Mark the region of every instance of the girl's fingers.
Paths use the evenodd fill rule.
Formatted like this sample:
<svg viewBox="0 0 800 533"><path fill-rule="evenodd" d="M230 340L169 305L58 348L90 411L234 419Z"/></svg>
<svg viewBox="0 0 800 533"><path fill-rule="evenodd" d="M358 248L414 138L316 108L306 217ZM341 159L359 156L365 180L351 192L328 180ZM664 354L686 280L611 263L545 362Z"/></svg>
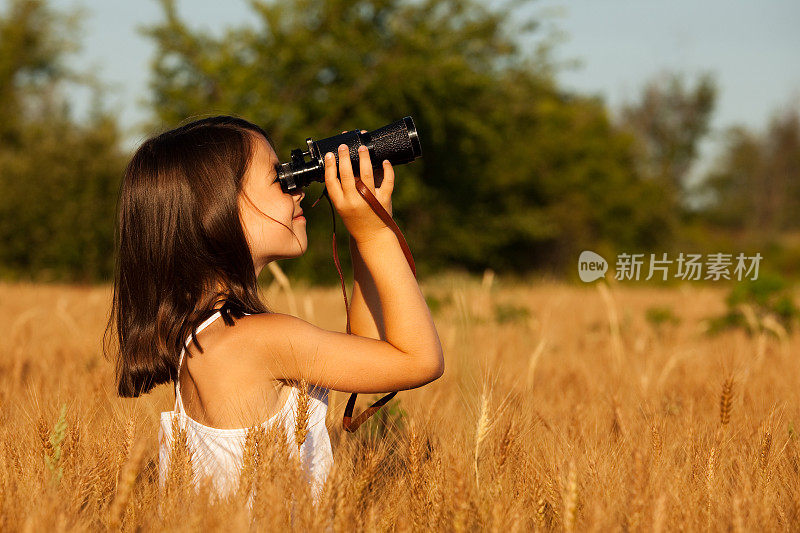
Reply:
<svg viewBox="0 0 800 533"><path fill-rule="evenodd" d="M325 185L329 195L334 204L340 204L343 198L343 193L342 188L337 176L336 160L332 152L328 152L325 156L324 161L324 171Z"/></svg>
<svg viewBox="0 0 800 533"><path fill-rule="evenodd" d="M339 175L344 196L354 198L358 194L355 188L355 181L353 173L352 166L350 159L349 148L345 143L338 146L339 170Z"/></svg>
<svg viewBox="0 0 800 533"><path fill-rule="evenodd" d="M355 179L349 154L349 149L344 143L338 147L339 165L339 189L343 196L358 195L355 185ZM369 153L365 146L359 146L359 178L374 194L375 190L373 171L369 157ZM326 183L328 178L327 173L328 168L326 162ZM362 129L361 132L366 134L367 130ZM341 133L347 133L346 129Z"/></svg>
<svg viewBox="0 0 800 533"><path fill-rule="evenodd" d="M375 190L372 164L371 163L368 149L363 145L359 147L359 161L360 179L374 195Z"/></svg>
<svg viewBox="0 0 800 533"><path fill-rule="evenodd" d="M395 179L395 175L392 164L387 160L382 161L383 175L383 179L381 185L377 189L377 191L383 193L384 196L389 197L391 196L393 190Z"/></svg>
<svg viewBox="0 0 800 533"><path fill-rule="evenodd" d="M368 172L364 172L364 164L360 158L360 175L362 180L368 187L371 192L375 193L374 174L374 169L372 168L371 161L369 157L369 153L367 148L366 152L367 156L366 159L369 166ZM361 133L367 133L367 130L363 129L362 128ZM365 175L367 177L365 180Z"/></svg>

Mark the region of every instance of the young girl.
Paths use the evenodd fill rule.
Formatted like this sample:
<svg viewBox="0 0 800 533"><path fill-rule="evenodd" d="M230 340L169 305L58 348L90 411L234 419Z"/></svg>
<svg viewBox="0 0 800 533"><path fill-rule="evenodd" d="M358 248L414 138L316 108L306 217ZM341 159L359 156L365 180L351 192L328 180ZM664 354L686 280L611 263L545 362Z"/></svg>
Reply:
<svg viewBox="0 0 800 533"><path fill-rule="evenodd" d="M133 156L125 172L119 197L117 262L112 309L107 332L114 326L119 343L116 371L119 396L134 397L150 391L155 385L175 381L175 409L161 414L159 468L162 486L168 472L173 419L185 430L196 483L208 475L220 496L237 488L247 427L280 423L293 444L299 380L312 384L308 433L299 450L316 495L332 463L331 445L325 425L329 389L359 393L377 393L418 388L443 374L443 352L430 312L395 236L357 191L346 145L340 145L338 163L330 152L325 159L325 188L351 236L355 280L350 310L351 334L325 330L296 317L271 311L258 297L257 277L270 261L302 256L307 247L306 222L299 203L305 195L284 193L275 173L278 159L267 134L257 126L239 118L222 116L195 121L145 141ZM383 161L383 184L376 189L367 149L359 150L360 178L390 214L394 174L390 162Z"/></svg>

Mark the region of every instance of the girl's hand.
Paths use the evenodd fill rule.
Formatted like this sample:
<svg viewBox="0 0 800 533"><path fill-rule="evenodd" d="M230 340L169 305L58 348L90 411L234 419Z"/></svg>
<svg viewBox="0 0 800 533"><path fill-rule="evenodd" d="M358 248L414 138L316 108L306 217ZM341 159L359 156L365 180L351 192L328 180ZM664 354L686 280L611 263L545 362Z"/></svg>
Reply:
<svg viewBox="0 0 800 533"><path fill-rule="evenodd" d="M338 177L335 158L332 153L326 154L324 161L326 188L333 204L339 213L350 234L357 243L364 242L389 228L356 189L355 180L347 146L343 144L338 149L339 162ZM375 189L373 171L368 149L363 145L359 150L359 161L360 179L391 216L391 195L394 183L394 171L389 161L383 161L383 181L380 188Z"/></svg>

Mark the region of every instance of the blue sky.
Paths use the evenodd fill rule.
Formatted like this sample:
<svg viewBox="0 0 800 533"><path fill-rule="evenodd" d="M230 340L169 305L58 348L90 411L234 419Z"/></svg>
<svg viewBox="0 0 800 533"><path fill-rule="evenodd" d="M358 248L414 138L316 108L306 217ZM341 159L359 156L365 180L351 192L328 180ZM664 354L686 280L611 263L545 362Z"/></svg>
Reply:
<svg viewBox="0 0 800 533"><path fill-rule="evenodd" d="M715 75L720 89L710 137L701 147L701 162L693 168L695 174L707 167L718 149L722 131L732 124L743 124L762 131L772 113L784 106L800 107L800 31L800 0L762 0L757 2L740 0L539 0L523 8L524 13L538 14L544 24L525 45L532 47L547 34L558 39L553 56L560 61L579 60L580 67L561 70L557 78L564 87L584 93L602 96L614 113L622 103L636 99L645 82L663 70L681 71L692 84L700 72L709 71ZM132 146L142 139L136 127L146 116L145 105L150 60L155 48L136 28L160 19L160 9L154 0L54 0L53 5L61 9L83 6L88 15L84 23L83 50L72 63L79 68L94 67L101 78L113 86L109 104L116 109ZM179 11L191 25L213 30L224 25L247 23L251 16L246 1L179 0ZM84 111L88 103L87 96L75 94L77 112Z"/></svg>

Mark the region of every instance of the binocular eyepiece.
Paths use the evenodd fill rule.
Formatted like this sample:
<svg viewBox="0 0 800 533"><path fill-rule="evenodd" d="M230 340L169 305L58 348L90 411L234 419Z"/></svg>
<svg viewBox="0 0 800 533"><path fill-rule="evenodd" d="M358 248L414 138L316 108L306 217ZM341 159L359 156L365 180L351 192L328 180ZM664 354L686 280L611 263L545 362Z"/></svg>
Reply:
<svg viewBox="0 0 800 533"><path fill-rule="evenodd" d="M388 159L392 165L409 163L421 156L421 147L415 124L409 115L402 119L372 131L364 133L354 130L314 142L310 137L306 139L307 150L292 149L290 161L276 165L277 175L284 192L297 192L315 181L324 183L324 155L328 152L333 152L338 166L338 146L344 144L348 145L350 158L355 176L359 173L358 147L364 144L368 149L373 168L381 168L383 160ZM382 173L375 176L375 187L380 186Z"/></svg>

